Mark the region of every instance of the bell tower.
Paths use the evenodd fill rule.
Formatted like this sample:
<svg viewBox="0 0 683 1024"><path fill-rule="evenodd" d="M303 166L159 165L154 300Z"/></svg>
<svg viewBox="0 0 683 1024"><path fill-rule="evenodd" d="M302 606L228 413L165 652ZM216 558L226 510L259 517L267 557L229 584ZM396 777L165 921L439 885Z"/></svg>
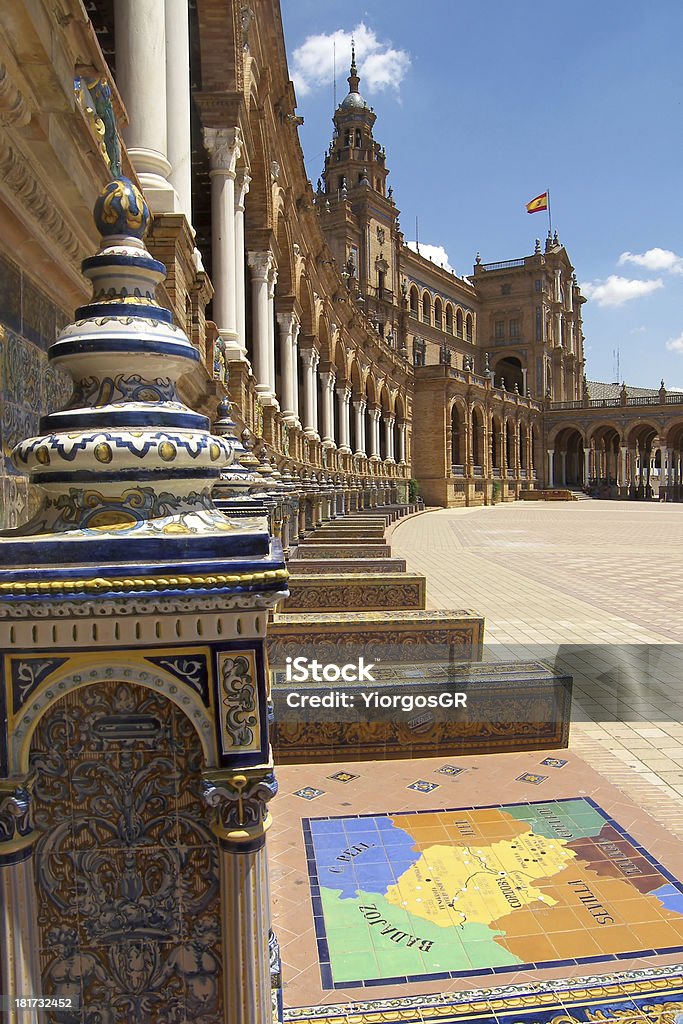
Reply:
<svg viewBox="0 0 683 1024"><path fill-rule="evenodd" d="M348 80L349 92L333 114L334 133L331 145L326 155L322 179L318 183L317 202L321 211L322 222L330 249L349 282L361 295L366 312L382 336L390 341L397 336L396 309L399 286L399 253L402 240L397 209L387 183L386 150L374 139L373 130L377 115L360 93L354 43Z"/></svg>

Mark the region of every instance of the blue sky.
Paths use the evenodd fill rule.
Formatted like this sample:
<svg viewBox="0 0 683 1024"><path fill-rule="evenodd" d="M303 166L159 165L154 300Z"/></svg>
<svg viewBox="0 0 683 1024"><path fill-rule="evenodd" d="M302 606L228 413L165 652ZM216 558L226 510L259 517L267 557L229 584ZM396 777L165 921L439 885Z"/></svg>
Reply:
<svg viewBox="0 0 683 1024"><path fill-rule="evenodd" d="M415 217L419 217L419 243L443 247L458 274L470 274L477 250L485 263L531 254L536 236L544 238L549 226L546 213L526 214L525 203L549 187L554 225L591 300L583 308L589 378L608 381L615 379L614 349L620 349L620 377L635 385L657 387L662 376L669 387L683 390L683 77L680 49L683 36L683 4L678 0L592 0L576 0L567 6L527 0L474 3L457 0L398 0L357 4L335 0L282 0L290 72L297 88L298 113L306 118L300 133L309 175L315 186L331 136L333 103L331 33L337 33L337 100L347 93L350 32L355 31L362 93L378 114L374 135L387 149L387 162L406 240L415 239Z"/></svg>

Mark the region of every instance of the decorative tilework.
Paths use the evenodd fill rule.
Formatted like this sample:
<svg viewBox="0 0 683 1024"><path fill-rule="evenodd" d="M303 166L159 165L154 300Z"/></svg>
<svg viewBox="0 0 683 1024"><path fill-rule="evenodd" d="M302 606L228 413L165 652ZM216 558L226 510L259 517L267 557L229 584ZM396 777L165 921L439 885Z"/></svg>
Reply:
<svg viewBox="0 0 683 1024"><path fill-rule="evenodd" d="M302 819L322 989L351 989L508 974L525 970L607 964L683 952L683 884L588 796L481 806ZM496 1024L546 1024L555 1018L540 1011L541 1000L509 1009L535 1008L536 1017L498 1014L499 1007L489 1007L485 1016L470 1018ZM433 785L419 780L408 788L428 793Z"/></svg>
<svg viewBox="0 0 683 1024"><path fill-rule="evenodd" d="M310 801L324 794L325 791L312 787L304 787L304 788L295 792L294 795Z"/></svg>
<svg viewBox="0 0 683 1024"><path fill-rule="evenodd" d="M461 767L457 767L452 765L446 764L436 770L436 773L445 775L450 776L456 776L466 771L467 769Z"/></svg>
<svg viewBox="0 0 683 1024"><path fill-rule="evenodd" d="M359 775L344 771L341 770L328 777L329 779L337 781L343 783L347 783L351 781L360 777Z"/></svg>
<svg viewBox="0 0 683 1024"><path fill-rule="evenodd" d="M558 1024L586 1024L598 1021L617 1021L628 1024L677 1024L679 1017L683 1023L683 976L675 968L660 968L566 980L550 980L522 985L480 989L470 992L360 1001L348 1004L302 1007L284 1010L284 1024L338 1024L352 1017L368 1024L439 1024L445 1020L455 1024L542 1024L550 1020Z"/></svg>
<svg viewBox="0 0 683 1024"><path fill-rule="evenodd" d="M418 780L407 787L408 789L424 793L430 793L434 790L440 787L438 783L422 780Z"/></svg>
<svg viewBox="0 0 683 1024"><path fill-rule="evenodd" d="M565 767L569 762L565 759L560 759L549 757L540 762L542 766L551 767L558 769Z"/></svg>
<svg viewBox="0 0 683 1024"><path fill-rule="evenodd" d="M547 780L548 776L538 774L530 772L526 772L516 778L516 781L519 781L535 785L539 785L546 780Z"/></svg>

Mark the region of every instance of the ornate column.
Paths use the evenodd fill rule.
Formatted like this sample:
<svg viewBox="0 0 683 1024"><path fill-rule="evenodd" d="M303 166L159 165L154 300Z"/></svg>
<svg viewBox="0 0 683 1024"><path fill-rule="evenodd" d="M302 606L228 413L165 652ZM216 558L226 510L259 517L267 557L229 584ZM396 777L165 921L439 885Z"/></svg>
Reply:
<svg viewBox="0 0 683 1024"><path fill-rule="evenodd" d="M190 64L188 0L165 0L165 50L167 109L167 156L170 166L169 181L177 193L180 209L186 216L188 223L192 224L191 185L191 135L190 112Z"/></svg>
<svg viewBox="0 0 683 1024"><path fill-rule="evenodd" d="M169 180L171 169L167 153L167 118L166 23L165 0L119 0L115 5L115 16L117 83L129 117L129 123L124 132L128 153L142 185L146 199L154 213L178 212L180 208L179 198Z"/></svg>
<svg viewBox="0 0 683 1024"><path fill-rule="evenodd" d="M353 402L355 417L355 432L357 448L355 454L366 456L365 421L366 398L362 397L358 400Z"/></svg>
<svg viewBox="0 0 683 1024"><path fill-rule="evenodd" d="M351 388L348 383L343 383L337 386L336 391L338 403L339 441L338 447L340 452L347 453L351 453L350 442L350 410Z"/></svg>
<svg viewBox="0 0 683 1024"><path fill-rule="evenodd" d="M399 423L399 435L398 458L398 463L401 465L405 464L406 460L406 424L404 420Z"/></svg>
<svg viewBox="0 0 683 1024"><path fill-rule="evenodd" d="M395 462L394 453L394 439L393 430L395 422L395 414L388 414L384 420L385 434L385 441L386 461L393 463Z"/></svg>
<svg viewBox="0 0 683 1024"><path fill-rule="evenodd" d="M272 764L266 766L248 767L203 773L202 795L211 812L211 827L218 840L220 864L222 942L224 966L223 976L225 1019L233 1024L269 1024L272 1018L269 940L271 932L270 899L265 839L272 820L266 804L278 792Z"/></svg>
<svg viewBox="0 0 683 1024"><path fill-rule="evenodd" d="M332 371L327 371L320 374L321 378L323 390L322 427L323 436L322 440L324 445L332 447L336 446L336 440L334 434L334 411L333 406L336 376Z"/></svg>
<svg viewBox="0 0 683 1024"><path fill-rule="evenodd" d="M210 158L212 246L212 282L214 286L213 315L228 358L239 358L236 311L235 210L235 169L240 155L242 142L240 128L204 128L204 144Z"/></svg>
<svg viewBox="0 0 683 1024"><path fill-rule="evenodd" d="M282 388L281 401L281 413L282 419L288 422L294 422L298 416L295 407L294 380L296 369L294 358L294 349L293 336L300 326L297 314L293 311L277 313L277 319L280 330L280 361Z"/></svg>
<svg viewBox="0 0 683 1024"><path fill-rule="evenodd" d="M39 958L40 942L37 922L33 851L38 834L34 831L31 815L31 791L32 779L0 779L0 909L0 950L0 993L5 996L36 995L43 991ZM44 1015L36 1009L7 1010L3 1018L9 1024L36 1024Z"/></svg>
<svg viewBox="0 0 683 1024"><path fill-rule="evenodd" d="M253 370L257 381L256 390L262 405L271 405L274 396L270 386L270 356L269 349L271 334L269 323L270 302L269 298L270 288L270 276L273 265L273 254L267 250L263 252L249 252L248 261L251 272L252 286L253 340Z"/></svg>
<svg viewBox="0 0 683 1024"><path fill-rule="evenodd" d="M586 447L584 450L584 486L588 487L590 480L590 447Z"/></svg>
<svg viewBox="0 0 683 1024"><path fill-rule="evenodd" d="M369 458L380 459L380 450L379 423L381 415L381 409L378 407L373 407L369 409L370 425L370 431Z"/></svg>
<svg viewBox="0 0 683 1024"><path fill-rule="evenodd" d="M315 373L319 357L318 352L313 348L301 350L301 356L304 368L304 429L306 436L312 439L319 440L319 435L317 429L316 406L316 382Z"/></svg>
<svg viewBox="0 0 683 1024"><path fill-rule="evenodd" d="M554 485L554 450L549 448L547 452L548 462L548 487L553 489Z"/></svg>
<svg viewBox="0 0 683 1024"><path fill-rule="evenodd" d="M245 168L237 171L235 186L235 269L236 311L237 346L234 354L241 359L246 359L246 289L245 266L245 205L251 179Z"/></svg>

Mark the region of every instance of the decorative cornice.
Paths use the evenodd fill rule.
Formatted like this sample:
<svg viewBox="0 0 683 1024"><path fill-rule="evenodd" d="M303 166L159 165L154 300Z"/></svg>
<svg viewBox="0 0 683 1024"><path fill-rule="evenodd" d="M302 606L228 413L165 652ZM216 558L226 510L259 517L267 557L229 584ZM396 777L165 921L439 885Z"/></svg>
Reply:
<svg viewBox="0 0 683 1024"><path fill-rule="evenodd" d="M31 111L24 96L12 80L5 64L0 61L0 125L16 127L22 127L28 124L31 118Z"/></svg>
<svg viewBox="0 0 683 1024"><path fill-rule="evenodd" d="M54 198L48 194L41 182L33 175L27 161L10 143L6 138L0 138L0 183L13 193L33 218L40 222L41 230L63 249L70 260L75 261L82 259L86 251L55 207Z"/></svg>
<svg viewBox="0 0 683 1024"><path fill-rule="evenodd" d="M259 573L172 576L128 579L99 577L79 580L69 580L6 582L0 582L0 596L7 594L17 595L22 594L79 593L85 591L91 593L98 593L103 591L134 592L149 590L175 589L182 590L198 586L210 588L218 588L235 584L248 584L271 583L288 578L287 569L276 569Z"/></svg>

